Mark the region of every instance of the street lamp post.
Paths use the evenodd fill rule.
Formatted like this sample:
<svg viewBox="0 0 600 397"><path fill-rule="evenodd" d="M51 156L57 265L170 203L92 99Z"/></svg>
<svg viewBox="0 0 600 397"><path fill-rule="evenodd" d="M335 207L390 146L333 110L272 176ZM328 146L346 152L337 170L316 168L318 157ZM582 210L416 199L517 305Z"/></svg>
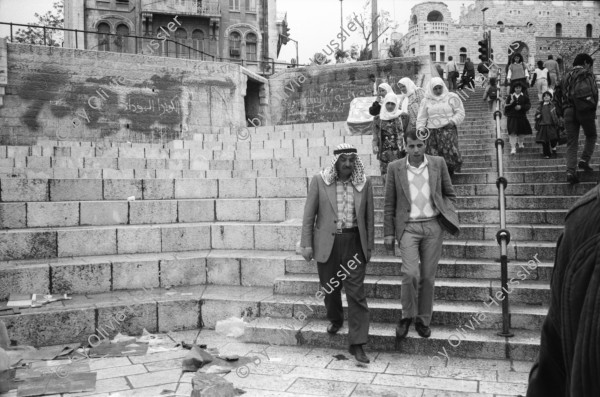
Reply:
<svg viewBox="0 0 600 397"><path fill-rule="evenodd" d="M340 0L340 26L341 36L342 38L344 37L343 26L343 0ZM341 49L343 52L344 48L344 43L343 45L344 40L342 39L341 42Z"/></svg>
<svg viewBox="0 0 600 397"><path fill-rule="evenodd" d="M296 48L296 65L298 66L300 65L299 61L298 48L298 41L295 40L291 38L288 38L288 40L295 42Z"/></svg>

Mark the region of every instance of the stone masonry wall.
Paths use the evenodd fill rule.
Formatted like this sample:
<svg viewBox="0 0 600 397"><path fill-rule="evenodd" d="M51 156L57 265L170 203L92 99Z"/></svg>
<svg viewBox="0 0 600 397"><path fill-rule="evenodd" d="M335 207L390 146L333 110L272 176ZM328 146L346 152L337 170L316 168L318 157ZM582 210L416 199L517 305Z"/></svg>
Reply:
<svg viewBox="0 0 600 397"><path fill-rule="evenodd" d="M195 132L213 132L221 127L240 126L245 125L244 97L246 93L247 76L238 65L232 64L71 49L7 43L7 86L0 112L0 144L29 144L38 137L91 140L108 137L112 140L125 141L157 142L183 138Z"/></svg>
<svg viewBox="0 0 600 397"><path fill-rule="evenodd" d="M431 74L429 57L407 57L342 64L314 66L286 70L276 74L269 78L271 114L274 125L301 123L311 123L347 120L350 104L355 97L368 97L373 95L374 85L386 82L393 86L403 77L408 77L414 80L418 86L422 86L428 82Z"/></svg>

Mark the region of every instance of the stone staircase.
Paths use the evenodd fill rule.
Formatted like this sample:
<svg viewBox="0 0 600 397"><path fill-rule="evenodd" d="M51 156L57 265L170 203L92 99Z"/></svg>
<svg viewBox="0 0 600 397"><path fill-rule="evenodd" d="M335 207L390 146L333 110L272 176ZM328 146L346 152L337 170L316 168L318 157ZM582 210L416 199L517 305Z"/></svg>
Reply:
<svg viewBox="0 0 600 397"><path fill-rule="evenodd" d="M509 277L513 277L535 257L541 262L510 294L511 326L516 336L504 339L495 335L501 327L500 306L483 304L500 289L499 249L495 237L499 223L492 121L479 89L465 101L467 117L459 129L461 149L465 160L462 172L454 176L462 232L459 237L446 236L436 284L432 338L420 339L413 330L402 344L395 344L394 329L400 310L400 258L388 254L383 247L383 191L376 158L371 153L371 136L344 136L343 122L255 128L245 140L233 131L223 128L219 134L196 134L193 141L172 141L168 145L106 142L39 141L35 146L0 146L0 307L5 305L10 293L70 293L73 299L0 317L7 324L10 336L20 344L47 345L109 337L121 332L138 335L144 327L151 332L215 327L217 320L245 315L250 321L245 338L250 342L344 347L347 329L332 337L327 334L324 305L314 297L319 285L315 266L294 253L299 236L304 202L311 175L330 163L333 147L343 141L354 144L375 184L376 216L376 250L367 270L366 284L372 321L369 348L435 355L444 348L453 357L533 359L538 349L540 328L547 310L554 249L567 209L599 180L597 171L583 175L582 183L572 187L564 182L564 146L559 149L559 159L545 160L531 138L527 138L528 149L516 156L504 155L509 184L506 197L508 228L513 236L509 246ZM596 152L593 163L600 162Z"/></svg>

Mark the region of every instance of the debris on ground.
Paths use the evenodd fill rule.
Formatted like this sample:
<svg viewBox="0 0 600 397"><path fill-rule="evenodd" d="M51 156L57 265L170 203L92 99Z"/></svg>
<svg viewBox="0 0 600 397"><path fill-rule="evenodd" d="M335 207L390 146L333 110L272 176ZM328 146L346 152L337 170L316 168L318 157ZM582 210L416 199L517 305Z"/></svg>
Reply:
<svg viewBox="0 0 600 397"><path fill-rule="evenodd" d="M230 337L237 338L244 335L246 324L241 318L231 317L225 320L217 321L215 331L220 334Z"/></svg>
<svg viewBox="0 0 600 397"><path fill-rule="evenodd" d="M210 363L214 360L213 356L204 350L199 347L194 345L184 358L182 364L182 372L195 372L206 364Z"/></svg>
<svg viewBox="0 0 600 397"><path fill-rule="evenodd" d="M9 296L9 299L6 305L6 312L8 308L35 308L40 307L46 304L63 300L69 300L73 299L66 294L57 295L41 294L15 294L11 293Z"/></svg>
<svg viewBox="0 0 600 397"><path fill-rule="evenodd" d="M224 379L220 376L216 374L211 374L197 373L193 379L192 377L192 385L193 389L190 397L233 397L238 395L232 383Z"/></svg>
<svg viewBox="0 0 600 397"><path fill-rule="evenodd" d="M348 359L345 355L341 354L336 355L332 356L338 360L338 361L341 360L348 360Z"/></svg>

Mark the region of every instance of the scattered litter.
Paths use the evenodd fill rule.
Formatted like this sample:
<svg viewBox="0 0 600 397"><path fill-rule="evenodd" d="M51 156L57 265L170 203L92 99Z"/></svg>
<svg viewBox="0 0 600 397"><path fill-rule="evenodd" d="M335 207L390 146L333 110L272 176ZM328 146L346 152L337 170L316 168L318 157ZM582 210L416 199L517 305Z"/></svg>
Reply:
<svg viewBox="0 0 600 397"><path fill-rule="evenodd" d="M281 362L282 360L282 358L278 358L272 357L274 358L269 358L269 361L272 362Z"/></svg>
<svg viewBox="0 0 600 397"><path fill-rule="evenodd" d="M212 365L214 366L210 366L202 373L213 374L226 374L232 371L232 370L233 369L222 366L216 365Z"/></svg>
<svg viewBox="0 0 600 397"><path fill-rule="evenodd" d="M20 382L17 391L17 397L24 397L44 395L49 394L72 393L95 391L97 373L94 372L90 373L73 373L65 378L58 377L53 374L45 375L38 377L29 378L24 382Z"/></svg>
<svg viewBox="0 0 600 397"><path fill-rule="evenodd" d="M10 294L8 304L7 302L7 307L14 308L40 307L45 304L62 300L69 300L73 299L66 294L58 295L30 294Z"/></svg>
<svg viewBox="0 0 600 397"><path fill-rule="evenodd" d="M195 372L202 367L207 364L213 361L213 356L204 350L199 348L198 346L193 346L187 354L183 360L182 365L182 372Z"/></svg>
<svg viewBox="0 0 600 397"><path fill-rule="evenodd" d="M243 319L235 317L230 318L225 320L217 321L215 329L217 333L231 337L237 338L243 335L245 330L246 324Z"/></svg>
<svg viewBox="0 0 600 397"><path fill-rule="evenodd" d="M227 361L235 361L239 360L239 356L237 355L220 355L216 357Z"/></svg>
<svg viewBox="0 0 600 397"><path fill-rule="evenodd" d="M136 200L135 196L131 196L127 198L127 201L131 202Z"/></svg>
<svg viewBox="0 0 600 397"><path fill-rule="evenodd" d="M336 355L332 356L338 360L348 360L348 359L345 355L341 354Z"/></svg>
<svg viewBox="0 0 600 397"><path fill-rule="evenodd" d="M136 341L136 338L135 337L126 335L119 332L111 341L110 343L118 343L131 342Z"/></svg>
<svg viewBox="0 0 600 397"><path fill-rule="evenodd" d="M125 342L111 343L103 341L102 343L98 345L91 348L88 354L89 358L110 357L121 357L125 355L145 355L148 350L148 343L140 343L135 346L131 346L131 342Z"/></svg>

